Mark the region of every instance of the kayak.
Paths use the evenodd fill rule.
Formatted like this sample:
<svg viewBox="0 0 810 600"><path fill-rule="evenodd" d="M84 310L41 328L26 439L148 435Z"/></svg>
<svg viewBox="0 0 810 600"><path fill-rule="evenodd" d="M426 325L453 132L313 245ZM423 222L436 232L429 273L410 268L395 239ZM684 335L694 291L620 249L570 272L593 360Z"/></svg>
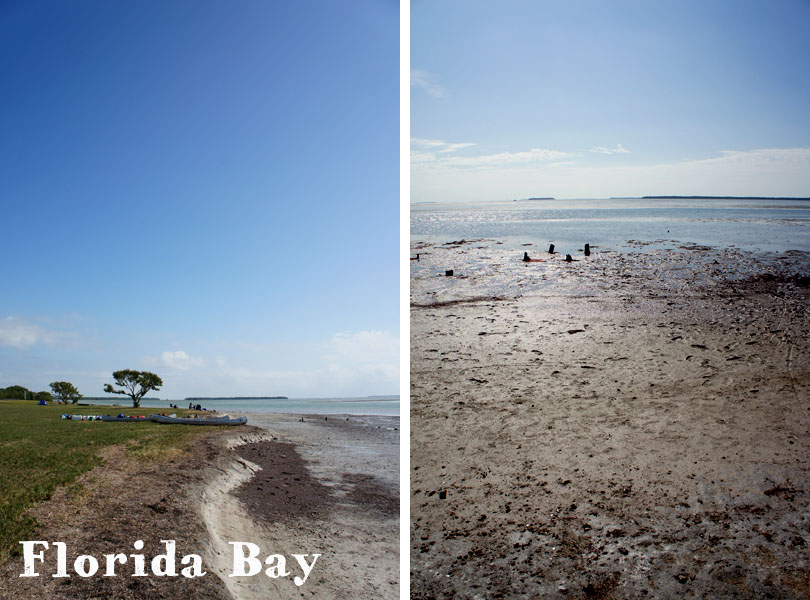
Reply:
<svg viewBox="0 0 810 600"><path fill-rule="evenodd" d="M108 422L148 422L151 420L145 416L115 416L103 415L99 418L103 421Z"/></svg>
<svg viewBox="0 0 810 600"><path fill-rule="evenodd" d="M153 414L148 418L153 422L165 424L179 424L202 425L228 425L232 426L245 424L247 421L247 417L232 418L226 415L218 417L179 418Z"/></svg>

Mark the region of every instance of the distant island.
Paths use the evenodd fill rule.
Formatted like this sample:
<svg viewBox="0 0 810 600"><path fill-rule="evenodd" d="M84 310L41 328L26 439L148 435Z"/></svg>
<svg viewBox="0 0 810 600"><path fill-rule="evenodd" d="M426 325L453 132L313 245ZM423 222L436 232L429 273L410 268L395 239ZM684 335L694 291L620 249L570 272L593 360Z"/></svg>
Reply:
<svg viewBox="0 0 810 600"><path fill-rule="evenodd" d="M256 397L239 396L235 397L188 397L183 400L186 401L200 401L223 400L277 400L286 400L290 398L283 396L262 396Z"/></svg>
<svg viewBox="0 0 810 600"><path fill-rule="evenodd" d="M772 197L750 196L644 196L640 199L716 199L749 200L793 200L808 201L810 198L804 197Z"/></svg>
<svg viewBox="0 0 810 600"><path fill-rule="evenodd" d="M533 197L526 200L530 201L547 200L555 200L555 198L553 197Z"/></svg>

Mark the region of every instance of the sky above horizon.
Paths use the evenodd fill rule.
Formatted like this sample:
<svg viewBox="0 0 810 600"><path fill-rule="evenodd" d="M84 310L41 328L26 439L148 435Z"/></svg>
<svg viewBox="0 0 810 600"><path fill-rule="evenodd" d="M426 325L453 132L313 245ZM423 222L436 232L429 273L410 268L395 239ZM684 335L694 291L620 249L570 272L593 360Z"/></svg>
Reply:
<svg viewBox="0 0 810 600"><path fill-rule="evenodd" d="M810 196L810 37L810 3L800 0L767 1L736 0L665 2L661 0L543 0L507 0L497 3L475 0L411 1L411 202L509 200L533 197L604 198L613 196L672 195Z"/></svg>
<svg viewBox="0 0 810 600"><path fill-rule="evenodd" d="M390 0L276 2L195 0L128 2L56 2L15 0L0 4L0 121L0 192L4 233L0 280L0 387L22 385L37 392L60 380L72 381L85 396L100 396L113 371L126 368L156 372L165 381L158 397L264 395L339 397L399 393L399 6Z"/></svg>

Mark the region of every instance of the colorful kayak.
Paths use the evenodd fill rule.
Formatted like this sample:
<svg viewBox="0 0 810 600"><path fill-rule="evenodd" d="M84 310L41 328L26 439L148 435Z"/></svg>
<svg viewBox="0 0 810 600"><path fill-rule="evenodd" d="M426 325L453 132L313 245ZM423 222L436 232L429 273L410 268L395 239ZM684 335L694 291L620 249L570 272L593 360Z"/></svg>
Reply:
<svg viewBox="0 0 810 600"><path fill-rule="evenodd" d="M115 416L103 415L99 418L103 421L108 422L150 422L150 419L144 415L138 416Z"/></svg>
<svg viewBox="0 0 810 600"><path fill-rule="evenodd" d="M165 416L154 414L148 418L153 422L165 424L179 424L202 425L227 425L231 426L240 425L244 425L247 421L247 417L232 418L228 416L212 417L184 418Z"/></svg>

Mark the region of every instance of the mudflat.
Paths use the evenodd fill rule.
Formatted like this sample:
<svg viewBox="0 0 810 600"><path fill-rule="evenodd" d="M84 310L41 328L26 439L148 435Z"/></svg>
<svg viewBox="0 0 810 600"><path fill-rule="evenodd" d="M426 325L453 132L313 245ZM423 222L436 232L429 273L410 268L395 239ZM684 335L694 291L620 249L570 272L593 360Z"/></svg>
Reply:
<svg viewBox="0 0 810 600"><path fill-rule="evenodd" d="M542 265L520 265L520 254L498 250L494 239L437 246L419 245L420 264L411 281L411 586L413 598L603 598L760 597L805 598L810 594L810 283L810 256L800 252L758 255L737 250L690 246L634 254L600 253L567 265L558 255ZM456 266L453 278L442 274Z"/></svg>
<svg viewBox="0 0 810 600"><path fill-rule="evenodd" d="M248 418L258 426L231 440L217 463L218 476L210 479L202 497L202 514L209 531L211 569L221 577L233 597L242 600L272 598L339 598L356 596L359 590L373 598L395 599L399 597L399 417L383 416L253 414ZM243 578L228 577L233 568L232 553L221 550L234 540L251 542L266 552L287 556L307 554L311 563L315 554L320 554L305 584L296 587L291 577L272 579L263 575Z"/></svg>

